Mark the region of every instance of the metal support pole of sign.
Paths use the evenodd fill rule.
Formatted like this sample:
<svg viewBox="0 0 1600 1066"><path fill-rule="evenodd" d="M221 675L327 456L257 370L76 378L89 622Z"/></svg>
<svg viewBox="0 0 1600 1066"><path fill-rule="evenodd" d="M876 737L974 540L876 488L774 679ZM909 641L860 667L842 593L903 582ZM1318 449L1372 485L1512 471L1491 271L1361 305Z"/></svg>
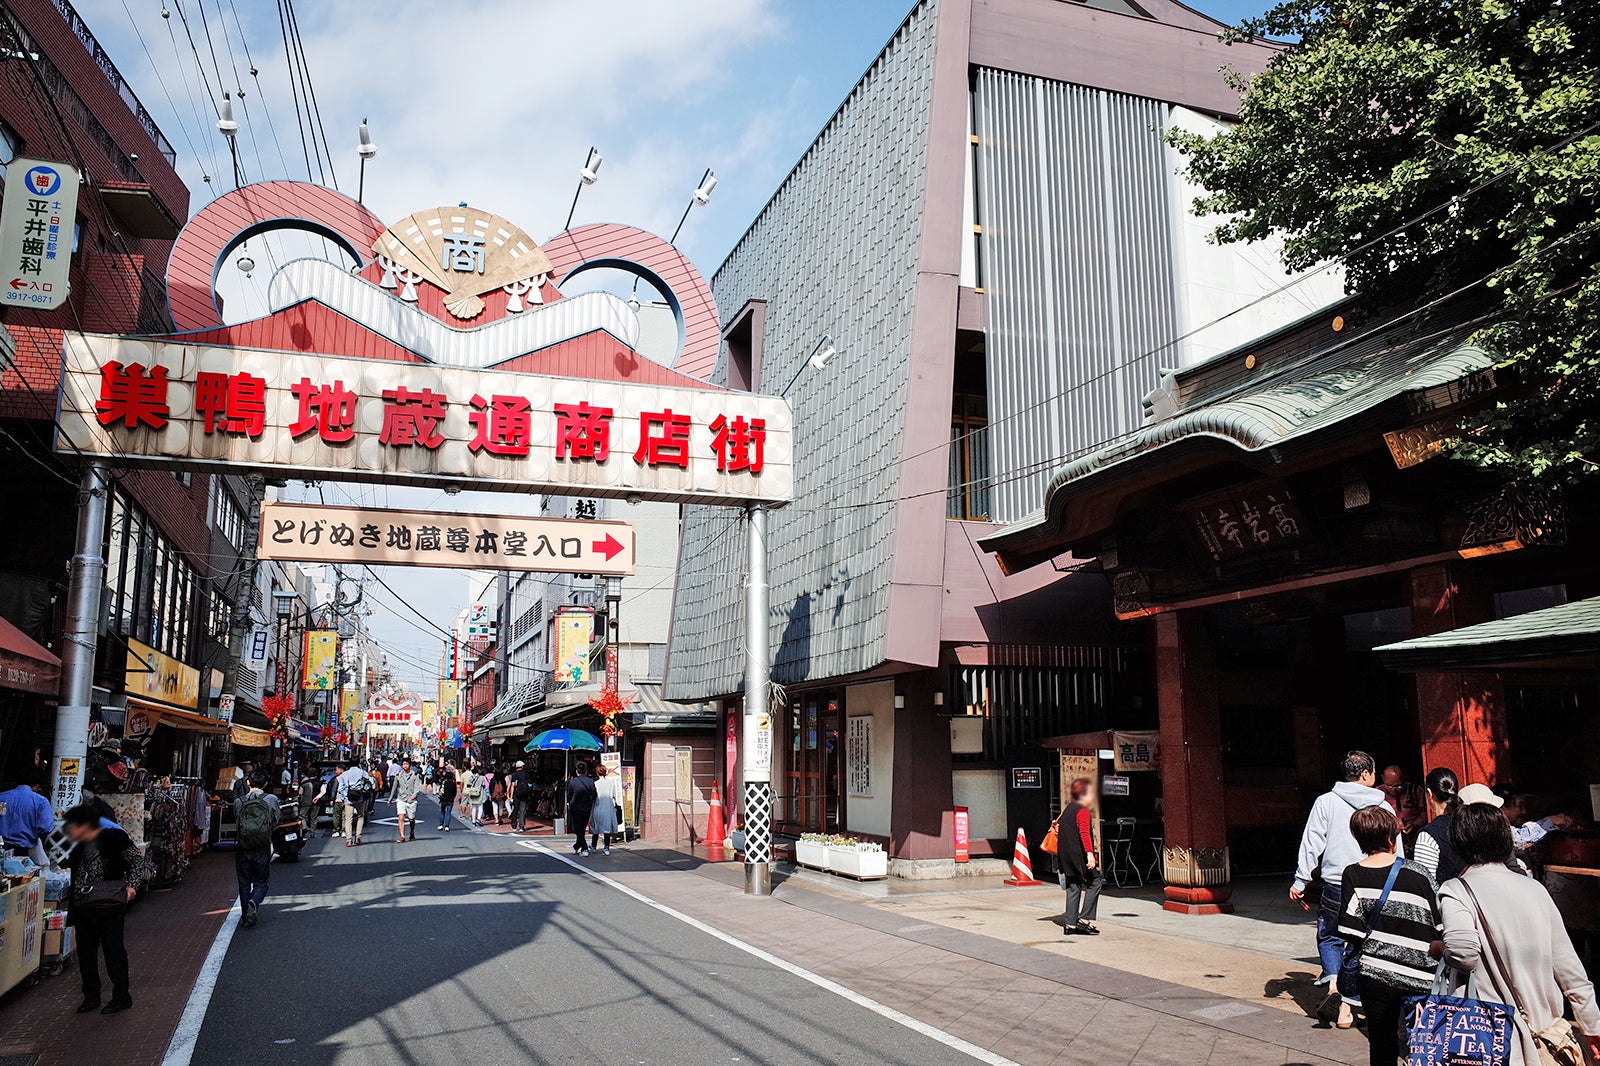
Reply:
<svg viewBox="0 0 1600 1066"><path fill-rule="evenodd" d="M110 469L104 462L94 461L83 472L75 550L71 560L67 618L62 654L62 673L52 766L51 798L58 821L66 809L79 803L90 720L94 672L105 572L103 549L108 499L111 489Z"/></svg>
<svg viewBox="0 0 1600 1066"><path fill-rule="evenodd" d="M748 552L746 592L746 667L742 731L742 755L746 843L745 894L765 896L771 895L772 815L773 801L771 779L771 720L768 694L770 673L770 643L766 549L767 513L764 505L750 504L747 510Z"/></svg>

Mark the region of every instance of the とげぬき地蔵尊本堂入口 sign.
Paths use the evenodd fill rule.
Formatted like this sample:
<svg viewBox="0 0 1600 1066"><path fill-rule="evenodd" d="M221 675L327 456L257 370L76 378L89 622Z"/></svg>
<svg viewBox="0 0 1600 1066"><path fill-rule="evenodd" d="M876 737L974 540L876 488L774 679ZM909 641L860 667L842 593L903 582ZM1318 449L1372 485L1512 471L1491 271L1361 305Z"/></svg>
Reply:
<svg viewBox="0 0 1600 1066"><path fill-rule="evenodd" d="M728 390L636 384L382 360L363 360L89 334L67 335L56 450L113 456L123 462L260 473L268 476L703 503L785 503L793 499L791 410L783 399Z"/></svg>
<svg viewBox="0 0 1600 1066"><path fill-rule="evenodd" d="M629 522L408 511L268 501L262 504L257 557L270 560L494 569L629 576L635 572L635 527Z"/></svg>

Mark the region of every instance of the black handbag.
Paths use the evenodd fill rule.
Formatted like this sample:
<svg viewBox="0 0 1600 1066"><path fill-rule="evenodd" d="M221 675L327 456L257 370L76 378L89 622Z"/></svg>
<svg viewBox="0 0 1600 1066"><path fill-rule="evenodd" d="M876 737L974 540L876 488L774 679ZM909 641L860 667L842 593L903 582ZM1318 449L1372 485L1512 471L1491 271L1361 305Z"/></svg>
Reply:
<svg viewBox="0 0 1600 1066"><path fill-rule="evenodd" d="M78 909L98 910L127 904L126 884L112 882L93 884L83 891L74 890L72 898L73 908Z"/></svg>

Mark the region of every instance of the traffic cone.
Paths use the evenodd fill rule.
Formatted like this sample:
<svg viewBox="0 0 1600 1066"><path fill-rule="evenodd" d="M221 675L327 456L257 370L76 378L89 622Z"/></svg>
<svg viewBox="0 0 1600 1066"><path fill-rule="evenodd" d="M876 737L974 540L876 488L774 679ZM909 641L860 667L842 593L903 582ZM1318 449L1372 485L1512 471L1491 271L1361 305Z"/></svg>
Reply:
<svg viewBox="0 0 1600 1066"><path fill-rule="evenodd" d="M1044 883L1033 877L1030 858L1024 829L1019 826L1016 835L1012 865L1012 875L1003 882L1005 885L1022 887L1039 886Z"/></svg>
<svg viewBox="0 0 1600 1066"><path fill-rule="evenodd" d="M713 783L709 804L709 811L706 831L701 841L710 853L724 850L726 837L724 819L724 812L718 786Z"/></svg>

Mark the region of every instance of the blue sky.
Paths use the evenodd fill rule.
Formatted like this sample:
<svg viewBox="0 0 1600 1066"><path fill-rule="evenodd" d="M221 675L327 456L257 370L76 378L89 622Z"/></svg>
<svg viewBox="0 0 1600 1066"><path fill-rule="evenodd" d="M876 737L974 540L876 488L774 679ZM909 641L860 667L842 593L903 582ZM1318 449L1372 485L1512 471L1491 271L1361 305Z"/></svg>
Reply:
<svg viewBox="0 0 1600 1066"><path fill-rule="evenodd" d="M715 169L720 181L710 205L694 210L679 243L707 274L713 270L911 8L910 0L460 0L350 0L316 3L298 3L302 36L341 189L355 194L357 124L367 117L380 152L367 169L366 204L385 220L463 200L496 211L541 240L561 228L580 167L592 143L606 155L599 181L584 193L574 222L619 221L669 235L706 166ZM231 185L231 169L212 109L219 87L245 88L239 149L248 180L307 176L275 5L271 0L73 0L82 15L175 147L197 210ZM416 618L377 589L370 625L395 651L397 672L421 691L431 691L438 642ZM458 572L390 569L384 576L403 596L445 626L467 598L466 578ZM329 484L329 502L350 498L409 508L441 506L442 494L410 490L350 492ZM524 510L529 498L465 495L451 502L462 510ZM268 272L259 268L250 280L229 274L229 308L247 306ZM1200 8L1226 22L1259 12L1264 3L1221 0Z"/></svg>

